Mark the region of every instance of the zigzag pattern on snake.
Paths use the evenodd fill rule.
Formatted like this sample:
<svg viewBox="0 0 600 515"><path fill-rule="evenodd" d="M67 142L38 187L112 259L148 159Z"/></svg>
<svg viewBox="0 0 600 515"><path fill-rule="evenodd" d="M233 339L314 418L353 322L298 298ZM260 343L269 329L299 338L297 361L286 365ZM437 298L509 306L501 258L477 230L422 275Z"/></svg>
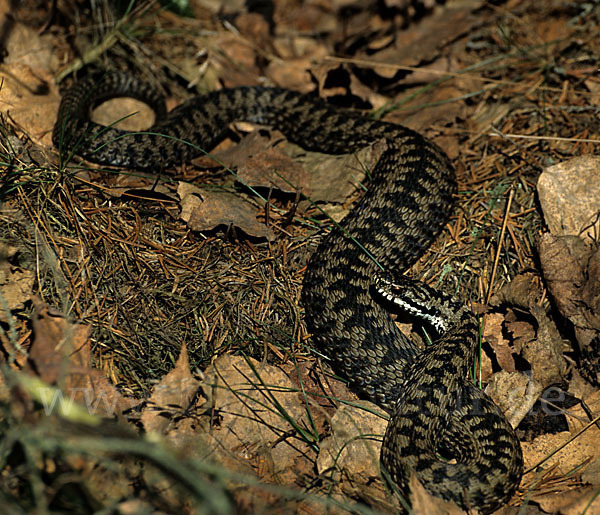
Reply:
<svg viewBox="0 0 600 515"><path fill-rule="evenodd" d="M372 172L368 192L342 222L343 230L332 230L311 257L305 274L302 297L306 321L315 347L328 358L333 369L351 382L356 391L391 413L381 452L381 464L404 495L408 495L408 480L413 471L429 492L469 509L491 512L506 502L518 485L522 471L521 448L513 430L494 403L467 378L476 350L477 323L470 310L427 286L396 275L411 266L439 234L451 213L456 186L454 172L446 155L433 143L403 126L374 120L356 112L336 108L313 96L275 88L246 87L223 90L190 99L167 114L161 96L141 81L121 73L108 73L97 82L90 79L79 82L64 94L53 136L55 146L99 163L155 172L183 162L209 150L223 137L230 121L243 120L272 126L306 149L335 154L354 152L381 139L388 145ZM89 120L91 106L114 96L131 96L146 102L156 111L157 122L144 134L131 133L98 125ZM430 322L442 335L423 351L400 332L384 307L392 302ZM377 262L386 272L382 276Z"/></svg>

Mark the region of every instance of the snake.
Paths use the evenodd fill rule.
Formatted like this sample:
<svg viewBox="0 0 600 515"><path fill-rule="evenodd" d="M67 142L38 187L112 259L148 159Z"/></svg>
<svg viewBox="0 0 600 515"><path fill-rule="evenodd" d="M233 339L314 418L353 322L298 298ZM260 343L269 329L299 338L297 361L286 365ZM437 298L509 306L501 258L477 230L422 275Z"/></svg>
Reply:
<svg viewBox="0 0 600 515"><path fill-rule="evenodd" d="M382 476L405 500L409 498L411 477L416 477L429 493L466 509L489 513L507 503L519 485L523 467L521 447L513 429L494 402L474 383L471 372L478 347L478 321L469 306L404 274L436 240L453 213L457 182L450 159L435 143L409 128L370 117L363 112L334 106L314 95L274 87L252 86L223 89L191 98L168 112L162 95L152 86L128 72L107 72L99 78L91 77L75 82L62 96L52 140L65 160L75 155L100 164L158 173L210 151L226 135L230 122L243 121L271 126L305 149L331 154L349 154L380 141L384 150L370 173L367 191L339 224L328 232L307 262L300 299L313 347L327 360L333 372L344 377L360 396L373 401L390 415L379 456ZM118 96L134 97L148 104L155 112L155 122L147 131L131 132L91 122L91 110L104 100ZM417 317L434 336L424 349L400 331L391 314L395 309Z"/></svg>

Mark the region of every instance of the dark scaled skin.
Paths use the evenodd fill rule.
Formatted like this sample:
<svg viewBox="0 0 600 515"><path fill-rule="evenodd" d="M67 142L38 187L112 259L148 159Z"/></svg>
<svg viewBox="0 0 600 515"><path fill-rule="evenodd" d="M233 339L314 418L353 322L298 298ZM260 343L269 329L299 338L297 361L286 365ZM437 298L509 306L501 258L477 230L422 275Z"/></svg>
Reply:
<svg viewBox="0 0 600 515"><path fill-rule="evenodd" d="M166 114L162 99L150 86L126 74L109 73L95 81L90 79L79 82L63 96L52 139L62 154L73 153L102 164L159 172L209 151L223 137L230 122L242 120L270 125L282 131L289 140L309 150L335 154L350 153L382 140L388 145L372 172L368 192L342 222L342 230L333 230L323 241L307 265L302 296L306 322L316 349L327 357L334 371L349 379L358 392L392 414L381 450L381 463L402 494L408 497L408 480L413 472L429 492L463 507L489 513L506 503L517 487L522 473L521 447L513 431L494 403L467 378L476 348L477 323L470 310L429 287L399 276L393 279L379 271L404 271L418 259L441 231L451 213L456 186L453 168L445 154L434 144L408 128L371 119L357 112L335 108L315 97L275 88L247 87L224 90L191 99ZM142 134L103 127L88 120L91 109L98 101L117 96L131 96L147 102L156 111L157 123ZM387 300L432 324L442 336L424 351L401 334L381 304Z"/></svg>

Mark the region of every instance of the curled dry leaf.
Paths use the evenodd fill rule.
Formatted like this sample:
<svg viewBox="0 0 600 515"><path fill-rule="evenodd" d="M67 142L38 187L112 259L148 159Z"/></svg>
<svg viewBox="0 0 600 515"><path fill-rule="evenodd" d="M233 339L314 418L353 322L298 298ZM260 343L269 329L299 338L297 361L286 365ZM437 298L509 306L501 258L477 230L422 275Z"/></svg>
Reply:
<svg viewBox="0 0 600 515"><path fill-rule="evenodd" d="M506 285L493 296L490 302L491 306L498 306L505 304L511 305L525 309L529 309L530 306L539 302L542 297L542 286L539 278L532 273L524 273L516 276Z"/></svg>
<svg viewBox="0 0 600 515"><path fill-rule="evenodd" d="M516 372L513 378L511 375L497 377L488 385L489 393L508 415L512 425L516 426L533 406L544 389L553 384L561 382L566 375L567 367L563 352L567 350L555 325L548 317L544 309L540 306L542 291L539 279L532 274L521 274L500 290L491 300L492 305L508 304L528 311L536 320L535 328L528 320L522 321L516 318L516 312L510 311L503 324L514 337L513 343L514 353L520 353L531 365L531 377ZM523 399L519 402L514 402L514 392L519 392Z"/></svg>
<svg viewBox="0 0 600 515"><path fill-rule="evenodd" d="M230 470L248 473L253 471L262 477L286 484L292 483L312 465L310 447L306 440L300 437L297 428L309 428L310 424L307 418L306 408L294 384L279 368L260 363L250 358L222 355L204 373L203 389L209 400L211 423L210 431L202 436L206 451L206 457L222 464Z"/></svg>
<svg viewBox="0 0 600 515"><path fill-rule="evenodd" d="M275 188L285 192L295 192L299 191L309 195L309 173L296 161L274 146L282 141L282 137L277 137L273 132L264 130L256 130L244 137L239 144L226 150L214 153L214 157L224 165L237 170L237 176L243 183L253 187Z"/></svg>
<svg viewBox="0 0 600 515"><path fill-rule="evenodd" d="M340 474L348 479L351 484L373 481L380 477L379 464L379 459L381 444L381 438L385 431L387 424L387 415L375 405L366 401L360 401L360 406L344 405L340 406L331 419L331 435L321 441L320 450L317 462L318 473L328 476L339 478Z"/></svg>
<svg viewBox="0 0 600 515"><path fill-rule="evenodd" d="M517 427L533 406L543 391L543 387L538 383L523 373L513 372L499 371L492 376L485 390L485 391L494 401L505 415L513 427Z"/></svg>
<svg viewBox="0 0 600 515"><path fill-rule="evenodd" d="M351 154L334 155L307 151L274 135L272 131L258 130L243 138L239 145L228 150L215 153L214 156L222 163L238 170L237 175L246 184L253 187L273 187L286 192L301 192L315 202L323 201L341 203L346 201L364 179L366 174L374 167L387 147L386 142L382 140Z"/></svg>
<svg viewBox="0 0 600 515"><path fill-rule="evenodd" d="M353 498L363 499L385 512L398 511L397 501L388 494L381 479L379 460L382 438L388 423L387 414L374 404L361 400L358 405L341 405L330 420L331 434L320 442L317 469L320 475L332 479L337 488Z"/></svg>
<svg viewBox="0 0 600 515"><path fill-rule="evenodd" d="M597 383L600 370L600 349L596 348L600 335L600 251L585 244L581 238L573 236L557 237L547 233L541 236L538 242L538 249L543 272L553 299L560 313L573 324L576 339L583 359L581 370L583 375L592 382Z"/></svg>
<svg viewBox="0 0 600 515"><path fill-rule="evenodd" d="M88 326L71 323L60 313L34 298L35 312L33 323L34 338L29 353L29 357L37 374L44 382L50 385L58 383L62 391L62 399L55 398L53 402L69 402L74 401L84 405L90 414L112 418L135 405L137 401L123 397L101 371L91 368L90 330ZM52 409L54 405L45 407Z"/></svg>
<svg viewBox="0 0 600 515"><path fill-rule="evenodd" d="M544 388L562 381L566 375L567 367L563 354L566 349L556 326L548 317L546 313L542 307L535 305L530 308L531 314L535 317L537 324L536 338L528 343L523 349L522 354L528 360L532 367L533 378L541 384Z"/></svg>
<svg viewBox="0 0 600 515"><path fill-rule="evenodd" d="M532 377L540 384L542 389L555 383L562 381L566 373L566 362L562 355L566 349L555 324L549 319L545 311L539 304L541 297L541 290L539 279L532 274L521 274L515 278L495 295L491 301L492 305L499 305L504 303L526 309L536 320L536 336L526 341L521 339L521 353L529 362L532 368Z"/></svg>
<svg viewBox="0 0 600 515"><path fill-rule="evenodd" d="M384 106L390 100L385 97L377 93L360 81L348 65L334 62L326 62L310 71L318 83L320 96L324 98L343 98L347 104L363 108L369 108L378 109Z"/></svg>
<svg viewBox="0 0 600 515"><path fill-rule="evenodd" d="M34 141L47 147L51 146L51 133L60 98L55 87L54 75L58 66L58 59L54 47L53 38L49 35L40 35L38 31L16 20L10 13L14 8L4 3L0 8L0 16L4 30L3 48L5 57L3 61L2 86L0 90L0 112L9 114L11 119Z"/></svg>
<svg viewBox="0 0 600 515"><path fill-rule="evenodd" d="M510 345L510 342L504 338L503 333L504 316L499 313L491 313L486 316L485 321L484 338L490 345L501 368L508 372L515 372L515 364L513 356L513 350ZM488 377L482 377L484 381Z"/></svg>
<svg viewBox="0 0 600 515"><path fill-rule="evenodd" d="M440 9L432 15L424 18L409 31L401 31L397 33L397 38L393 45L389 45L377 52L364 55L370 61L403 65L415 66L424 61L430 62L434 59L440 48L463 35L471 31L477 26L483 23L483 18L473 12L477 9L477 5L484 2L467 2L456 7ZM382 68L381 73L382 77L389 77L389 68ZM431 74L431 81L435 80L439 76ZM374 71L379 72L375 66Z"/></svg>
<svg viewBox="0 0 600 515"><path fill-rule="evenodd" d="M532 442L522 442L525 464L525 468L534 468L541 471L540 464L546 471L556 466L557 470L554 475L560 477L579 469L591 460L600 458L600 448L598 444L600 437L600 429L593 424L585 430L581 432L590 422L589 414L579 405L570 407L565 413L569 431L553 434L547 434L539 436ZM600 412L600 392L596 391L585 400L592 417L596 417ZM536 502L540 502L547 497L543 493L539 498L533 497ZM548 407L555 413L560 414L553 405Z"/></svg>
<svg viewBox="0 0 600 515"><path fill-rule="evenodd" d="M191 375L187 350L185 342L181 349L179 357L174 368L162 378L158 384L153 388L152 393L141 415L141 420L147 432L153 432L161 434L166 432L170 425L174 424L173 420L179 415L180 416L189 408L200 386L200 382Z"/></svg>
<svg viewBox="0 0 600 515"><path fill-rule="evenodd" d="M310 169L310 188L312 201L345 202L350 194L354 192L367 174L372 170L387 147L386 142L382 140L370 145L353 154L345 154L340 156L323 154L312 152L304 152L305 157L301 160L305 168Z"/></svg>
<svg viewBox="0 0 600 515"><path fill-rule="evenodd" d="M179 183L178 194L181 199L181 211L180 216L187 224L190 229L198 231L212 230L221 225L238 227L248 235L265 238L270 241L274 239L274 234L268 227L256 220L256 208L239 196L226 192L214 192L201 189L187 183Z"/></svg>

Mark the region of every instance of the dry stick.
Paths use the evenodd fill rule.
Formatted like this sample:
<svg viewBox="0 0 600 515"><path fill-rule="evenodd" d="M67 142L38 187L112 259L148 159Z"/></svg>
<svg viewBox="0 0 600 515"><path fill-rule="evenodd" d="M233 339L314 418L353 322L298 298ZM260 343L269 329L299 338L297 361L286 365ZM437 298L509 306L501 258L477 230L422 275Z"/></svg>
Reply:
<svg viewBox="0 0 600 515"><path fill-rule="evenodd" d="M521 134L503 133L497 130L489 133L486 135L493 137L499 137L531 140L540 141L572 142L594 143L599 144L600 140L591 138L575 138L567 137L547 136L525 135Z"/></svg>
<svg viewBox="0 0 600 515"><path fill-rule="evenodd" d="M514 193L514 188L511 187L503 220L498 246L495 257L491 276L485 301L486 306L488 304L491 296L492 291L500 255L503 245L504 237L509 217L510 217L510 210Z"/></svg>
<svg viewBox="0 0 600 515"><path fill-rule="evenodd" d="M492 271L485 300L485 305L488 305L494 282L500 255L503 245L504 237L507 225L508 219L510 215L510 209L514 192L514 189L511 187L504 215L498 246L495 257ZM486 317L482 315L481 319L480 336L480 342L485 331ZM482 369L481 371L482 363L480 358L479 363L479 379L481 384Z"/></svg>
<svg viewBox="0 0 600 515"><path fill-rule="evenodd" d="M500 255L503 245L504 237L510 213L510 209L514 193L514 189L511 187L505 211L498 245L494 261L492 272L488 286L484 304L488 306L492 291ZM484 315L481 326L481 334L484 334L486 318Z"/></svg>

